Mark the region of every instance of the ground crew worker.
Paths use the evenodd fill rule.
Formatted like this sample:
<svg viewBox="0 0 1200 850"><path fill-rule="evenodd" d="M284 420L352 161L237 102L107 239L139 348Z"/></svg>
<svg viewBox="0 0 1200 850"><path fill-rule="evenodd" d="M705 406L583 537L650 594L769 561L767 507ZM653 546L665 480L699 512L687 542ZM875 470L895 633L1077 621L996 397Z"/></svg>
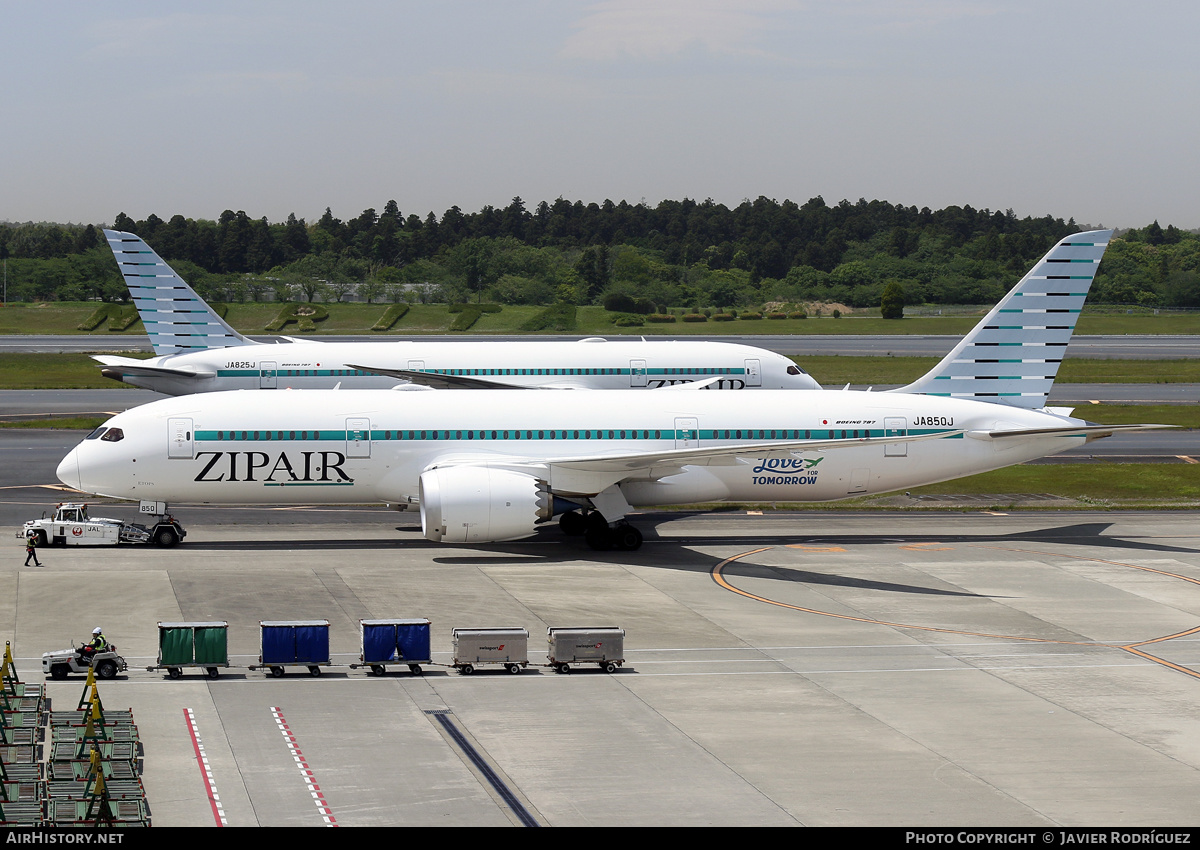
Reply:
<svg viewBox="0 0 1200 850"><path fill-rule="evenodd" d="M33 559L34 565L38 567L42 566L37 558L36 549L38 542L38 536L36 532L32 532L27 535L26 544L27 557L24 565L28 566L31 557Z"/></svg>
<svg viewBox="0 0 1200 850"><path fill-rule="evenodd" d="M108 644L102 633L101 627L97 627L92 632L93 638L91 642L80 649L79 657L83 661L90 663L96 654L107 650Z"/></svg>

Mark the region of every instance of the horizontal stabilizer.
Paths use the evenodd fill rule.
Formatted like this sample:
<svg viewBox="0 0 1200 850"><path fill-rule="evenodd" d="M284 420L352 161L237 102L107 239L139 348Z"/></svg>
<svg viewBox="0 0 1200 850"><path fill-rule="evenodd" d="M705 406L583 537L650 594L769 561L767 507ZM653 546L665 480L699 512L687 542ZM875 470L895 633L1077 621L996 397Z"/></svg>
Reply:
<svg viewBox="0 0 1200 850"><path fill-rule="evenodd" d="M101 373L106 377L121 381L123 376L165 377L193 379L210 378L215 377L216 372L189 367L174 368L152 365L147 365L146 361L107 355L93 355L93 359L102 364Z"/></svg>
<svg viewBox="0 0 1200 850"><path fill-rule="evenodd" d="M1179 426L1172 425L1152 424L1105 425L1090 423L1085 425L1072 427L1066 426L1060 427L983 431L970 431L968 436L978 439L999 439L1019 437L1056 436L1086 436L1089 440L1107 437L1119 432L1136 432L1171 429Z"/></svg>

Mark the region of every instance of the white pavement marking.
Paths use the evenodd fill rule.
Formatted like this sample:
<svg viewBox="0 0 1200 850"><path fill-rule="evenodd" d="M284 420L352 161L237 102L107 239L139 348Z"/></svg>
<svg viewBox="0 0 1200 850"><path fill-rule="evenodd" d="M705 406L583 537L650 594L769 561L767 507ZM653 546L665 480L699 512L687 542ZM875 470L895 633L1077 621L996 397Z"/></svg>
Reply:
<svg viewBox="0 0 1200 850"><path fill-rule="evenodd" d="M272 707L271 711L296 764L323 819L327 826L334 827L338 826L319 786L314 779L312 771L308 765L279 707Z"/></svg>
<svg viewBox="0 0 1200 850"><path fill-rule="evenodd" d="M184 713L191 737L196 756L201 768L202 777L205 783L207 792L218 827L226 826L228 825L216 787L210 764L205 753L193 712L190 708L183 708Z"/></svg>

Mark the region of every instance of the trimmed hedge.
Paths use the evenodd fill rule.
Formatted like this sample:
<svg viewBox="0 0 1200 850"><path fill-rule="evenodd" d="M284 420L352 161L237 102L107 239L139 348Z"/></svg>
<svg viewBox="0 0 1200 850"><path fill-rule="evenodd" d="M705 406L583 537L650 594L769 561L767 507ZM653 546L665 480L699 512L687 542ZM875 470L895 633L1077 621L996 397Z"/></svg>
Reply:
<svg viewBox="0 0 1200 850"><path fill-rule="evenodd" d="M127 308L112 310L109 317L108 324L108 331L113 332L121 332L126 330L139 321L140 316L135 306L131 306Z"/></svg>
<svg viewBox="0 0 1200 850"><path fill-rule="evenodd" d="M102 304L95 309L83 322L76 326L79 331L93 331L108 319L111 305L106 304Z"/></svg>
<svg viewBox="0 0 1200 850"><path fill-rule="evenodd" d="M264 329L270 332L279 332L289 323L296 322L298 331L307 332L316 331L316 322L326 320L329 314L327 309L319 304L303 303L286 303L273 321L266 325Z"/></svg>
<svg viewBox="0 0 1200 850"><path fill-rule="evenodd" d="M375 324L371 328L372 331L383 332L390 330L395 324L398 321L406 315L410 308L410 305L406 303L399 303L391 306Z"/></svg>
<svg viewBox="0 0 1200 850"><path fill-rule="evenodd" d="M566 331L572 331L576 329L577 316L576 306L572 304L555 304L539 312L525 322L520 327L520 331L533 332L545 330Z"/></svg>

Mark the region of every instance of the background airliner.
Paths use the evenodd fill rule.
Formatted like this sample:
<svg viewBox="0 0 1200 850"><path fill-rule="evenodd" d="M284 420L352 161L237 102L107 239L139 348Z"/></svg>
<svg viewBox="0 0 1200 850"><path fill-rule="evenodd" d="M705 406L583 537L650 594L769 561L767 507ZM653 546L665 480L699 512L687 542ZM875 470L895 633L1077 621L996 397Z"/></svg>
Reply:
<svg viewBox="0 0 1200 850"><path fill-rule="evenodd" d="M348 389L390 388L405 382L441 388L536 388L609 389L655 388L711 379L706 389L820 389L819 385L788 358L765 350L736 344L699 341L611 341L595 338L573 342L403 341L335 343L290 340L276 345L260 344L238 333L222 319L140 238L126 232L104 231L157 355L147 361L113 355L95 355L106 377L171 395L239 389L327 389L339 386Z"/></svg>
<svg viewBox="0 0 1200 850"><path fill-rule="evenodd" d="M65 484L86 492L150 502L261 503L386 503L402 507L419 505L424 536L433 541L481 542L517 539L535 533L537 524L561 513L564 532L583 533L594 548L638 548L643 537L624 517L633 507L727 500L823 501L900 489L995 469L1066 450L1119 431L1164 427L1096 425L1044 404L1111 231L1094 231L1061 240L934 370L906 389L889 392L771 391L737 394L693 391L580 393L402 392L331 391L221 394L159 401L119 414L92 433L61 462L57 473Z"/></svg>

